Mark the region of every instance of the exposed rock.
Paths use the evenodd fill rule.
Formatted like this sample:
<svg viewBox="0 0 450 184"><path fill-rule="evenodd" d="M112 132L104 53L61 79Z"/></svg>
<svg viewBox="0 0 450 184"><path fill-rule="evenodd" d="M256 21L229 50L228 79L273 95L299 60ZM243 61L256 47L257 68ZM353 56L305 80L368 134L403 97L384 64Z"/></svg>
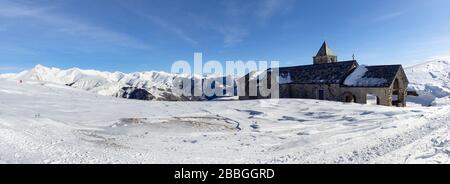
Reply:
<svg viewBox="0 0 450 184"><path fill-rule="evenodd" d="M144 89L132 87L123 87L116 95L116 97L120 97L129 99L144 100L151 100L155 99L155 96L154 96L146 90Z"/></svg>

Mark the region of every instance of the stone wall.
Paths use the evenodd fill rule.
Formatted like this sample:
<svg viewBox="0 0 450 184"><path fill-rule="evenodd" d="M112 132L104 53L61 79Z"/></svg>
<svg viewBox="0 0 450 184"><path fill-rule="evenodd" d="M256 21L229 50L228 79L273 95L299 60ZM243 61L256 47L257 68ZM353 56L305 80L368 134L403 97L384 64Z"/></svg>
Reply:
<svg viewBox="0 0 450 184"><path fill-rule="evenodd" d="M353 102L363 104L367 104L367 95L369 94L374 95L378 97L379 105L392 106L392 92L391 88L372 88L350 87L342 87L338 84L286 84L284 85L280 85L280 98L294 98L315 99L319 99L319 90L323 90L323 100L336 101L346 102L347 101L346 97L350 95L351 98L349 102Z"/></svg>
<svg viewBox="0 0 450 184"><path fill-rule="evenodd" d="M337 56L333 56L330 55L326 56L317 56L313 57L314 64L320 64L329 63L333 63L337 62Z"/></svg>
<svg viewBox="0 0 450 184"><path fill-rule="evenodd" d="M392 85L388 87L346 87L339 84L281 84L279 87L279 92L280 98L291 98L314 99L327 100L331 101L352 102L363 104L367 104L367 95L369 94L377 97L377 104L385 106L397 106L402 107L406 106L407 86L408 82L404 73L399 72L396 77ZM268 97L256 96L248 96L248 86L249 82L247 80L246 96L241 96L238 98L242 100L251 99L262 99ZM397 100L393 100L393 96L397 96ZM323 94L322 99L320 99L320 94Z"/></svg>

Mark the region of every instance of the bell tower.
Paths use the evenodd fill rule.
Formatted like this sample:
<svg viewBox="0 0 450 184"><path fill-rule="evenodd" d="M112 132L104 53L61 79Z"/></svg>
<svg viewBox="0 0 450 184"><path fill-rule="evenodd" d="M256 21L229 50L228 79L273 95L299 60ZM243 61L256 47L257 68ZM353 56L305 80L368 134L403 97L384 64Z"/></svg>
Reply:
<svg viewBox="0 0 450 184"><path fill-rule="evenodd" d="M316 56L314 58L313 56L314 64L334 63L337 62L337 57L328 46L329 45L325 42L324 42L321 47Z"/></svg>

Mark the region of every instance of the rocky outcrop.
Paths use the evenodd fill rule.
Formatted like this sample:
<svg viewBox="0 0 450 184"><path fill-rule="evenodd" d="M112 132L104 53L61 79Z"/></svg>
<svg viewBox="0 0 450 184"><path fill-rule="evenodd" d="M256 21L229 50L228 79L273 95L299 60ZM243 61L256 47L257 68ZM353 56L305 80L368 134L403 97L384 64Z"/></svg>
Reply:
<svg viewBox="0 0 450 184"><path fill-rule="evenodd" d="M153 95L145 89L138 88L132 87L123 87L115 96L129 99L144 100L151 100L155 99L155 96Z"/></svg>

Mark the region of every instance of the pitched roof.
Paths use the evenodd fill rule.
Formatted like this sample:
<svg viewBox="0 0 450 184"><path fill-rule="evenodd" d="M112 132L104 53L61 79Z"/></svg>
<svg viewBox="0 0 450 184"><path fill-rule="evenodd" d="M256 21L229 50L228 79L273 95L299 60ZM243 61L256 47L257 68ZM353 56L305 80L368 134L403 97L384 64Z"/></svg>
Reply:
<svg viewBox="0 0 450 184"><path fill-rule="evenodd" d="M398 72L402 67L401 65L380 65L378 66L366 66L364 67L368 70L360 77L360 81L350 86L353 87L390 87L393 82ZM384 79L382 80L376 80L379 82L369 82L377 79Z"/></svg>
<svg viewBox="0 0 450 184"><path fill-rule="evenodd" d="M325 42L324 42L321 47L316 56L316 57L319 56L335 56L335 55L331 49L329 48L327 43Z"/></svg>
<svg viewBox="0 0 450 184"><path fill-rule="evenodd" d="M281 77L290 75L290 84L341 84L354 67L358 65L357 61L353 60L351 61L347 61L332 63L328 63L316 65L309 65L289 67L285 67L279 68L279 72Z"/></svg>

